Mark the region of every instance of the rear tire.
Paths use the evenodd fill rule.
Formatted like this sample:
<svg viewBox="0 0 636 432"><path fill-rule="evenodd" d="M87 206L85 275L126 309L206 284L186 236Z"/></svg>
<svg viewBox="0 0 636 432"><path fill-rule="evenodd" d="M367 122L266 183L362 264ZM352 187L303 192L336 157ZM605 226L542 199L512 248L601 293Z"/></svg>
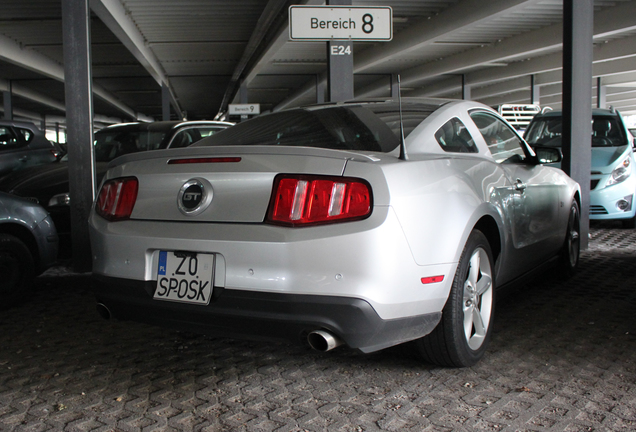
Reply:
<svg viewBox="0 0 636 432"><path fill-rule="evenodd" d="M566 279L574 275L578 265L580 253L580 215L578 203L574 200L571 204L568 219L568 224L565 239L559 257L559 274Z"/></svg>
<svg viewBox="0 0 636 432"><path fill-rule="evenodd" d="M428 335L415 341L416 348L425 361L442 366L453 367L465 367L474 365L483 357L491 336L494 312L495 294L493 268L494 262L490 246L484 234L475 229L470 235L462 253L447 301L442 312L442 319L435 329Z"/></svg>
<svg viewBox="0 0 636 432"><path fill-rule="evenodd" d="M34 273L34 263L33 258L28 248L21 240L14 236L7 234L0 234L0 309L6 309L17 304L26 299L32 288Z"/></svg>

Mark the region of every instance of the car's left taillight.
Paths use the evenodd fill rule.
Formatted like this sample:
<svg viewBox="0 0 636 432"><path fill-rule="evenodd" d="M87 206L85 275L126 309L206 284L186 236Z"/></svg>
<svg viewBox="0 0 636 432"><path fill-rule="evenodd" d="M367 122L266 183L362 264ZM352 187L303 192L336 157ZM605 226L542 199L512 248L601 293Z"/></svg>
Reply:
<svg viewBox="0 0 636 432"><path fill-rule="evenodd" d="M299 175L280 175L275 178L272 196L268 213L267 221L271 223L293 226L303 226L357 220L366 218L371 214L372 206L372 196L371 187L365 180L353 178Z"/></svg>
<svg viewBox="0 0 636 432"><path fill-rule="evenodd" d="M134 207L137 196L138 188L138 180L134 177L127 177L123 178L118 178L106 181L102 186L98 195L95 207L96 213L102 217L110 221L116 221L129 219Z"/></svg>

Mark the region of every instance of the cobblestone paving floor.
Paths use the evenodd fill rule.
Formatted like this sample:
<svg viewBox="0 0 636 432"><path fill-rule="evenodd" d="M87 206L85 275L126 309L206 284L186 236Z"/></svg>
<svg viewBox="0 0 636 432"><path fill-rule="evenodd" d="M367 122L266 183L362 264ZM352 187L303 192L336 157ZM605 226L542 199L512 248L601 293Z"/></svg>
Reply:
<svg viewBox="0 0 636 432"><path fill-rule="evenodd" d="M250 342L183 333L136 323L102 320L96 313L88 275L76 275L55 267L37 280L37 291L29 303L0 314L0 431L547 431L636 431L636 232L610 225L591 227L590 247L582 255L580 272L565 284L546 273L520 286L497 301L494 336L488 353L478 365L464 369L439 368L420 362L407 347L397 347L367 356L341 347L327 354L281 342Z"/></svg>

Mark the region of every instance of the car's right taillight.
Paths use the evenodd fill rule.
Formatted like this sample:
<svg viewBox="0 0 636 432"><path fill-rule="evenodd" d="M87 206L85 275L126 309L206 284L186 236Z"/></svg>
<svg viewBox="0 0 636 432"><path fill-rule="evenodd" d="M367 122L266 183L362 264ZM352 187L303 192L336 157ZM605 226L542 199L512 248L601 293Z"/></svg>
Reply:
<svg viewBox="0 0 636 432"><path fill-rule="evenodd" d="M271 223L293 226L303 226L355 220L363 219L371 215L372 205L372 194L370 185L362 179L338 177L295 175L280 175L275 178L272 197L268 214L267 221Z"/></svg>
<svg viewBox="0 0 636 432"><path fill-rule="evenodd" d="M129 219L135 204L138 190L138 180L134 177L126 177L114 179L107 181L103 184L96 201L95 210L98 215L110 221L116 221Z"/></svg>

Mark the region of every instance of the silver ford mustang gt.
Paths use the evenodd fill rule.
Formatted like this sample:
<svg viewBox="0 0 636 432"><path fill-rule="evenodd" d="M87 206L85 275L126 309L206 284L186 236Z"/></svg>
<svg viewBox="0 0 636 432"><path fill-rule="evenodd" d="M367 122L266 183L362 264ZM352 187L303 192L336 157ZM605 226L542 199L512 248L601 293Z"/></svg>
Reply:
<svg viewBox="0 0 636 432"><path fill-rule="evenodd" d="M484 354L493 326L495 290L543 264L556 263L565 276L575 271L579 256L579 186L560 170L542 165L560 160L560 153L550 148L536 155L503 119L488 107L475 102L426 99L404 99L316 105L259 116L203 140L191 148L122 156L111 163L90 216L94 279L99 311L105 316L136 320L223 336L287 338L326 352L342 343L366 353L410 341L427 362L460 367L475 364Z"/></svg>

